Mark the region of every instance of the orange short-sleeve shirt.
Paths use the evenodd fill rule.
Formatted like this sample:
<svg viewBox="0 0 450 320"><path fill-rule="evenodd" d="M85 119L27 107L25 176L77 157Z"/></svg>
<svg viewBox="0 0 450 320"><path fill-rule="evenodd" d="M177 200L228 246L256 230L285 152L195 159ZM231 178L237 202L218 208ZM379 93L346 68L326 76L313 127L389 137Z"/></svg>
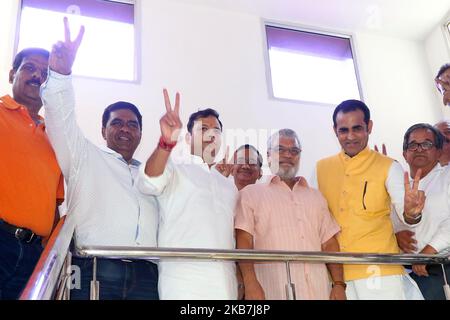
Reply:
<svg viewBox="0 0 450 320"><path fill-rule="evenodd" d="M39 235L46 237L51 233L55 214L56 204L62 200L64 196L62 175L53 150L46 134L44 124L36 125L29 115L27 108L19 104L11 96L2 96L0 100L0 149L2 155L0 159L0 218L13 225L30 229Z"/></svg>

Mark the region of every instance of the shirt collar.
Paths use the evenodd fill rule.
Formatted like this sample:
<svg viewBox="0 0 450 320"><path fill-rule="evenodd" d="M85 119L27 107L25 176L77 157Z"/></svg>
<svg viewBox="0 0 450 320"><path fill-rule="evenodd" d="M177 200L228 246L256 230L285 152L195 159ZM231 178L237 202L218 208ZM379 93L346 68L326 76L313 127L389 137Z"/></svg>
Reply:
<svg viewBox="0 0 450 320"><path fill-rule="evenodd" d="M19 109L20 107L24 107L23 106L17 103L11 96L7 95L0 97L0 101L3 102L3 106L8 109L13 110Z"/></svg>
<svg viewBox="0 0 450 320"><path fill-rule="evenodd" d="M99 146L99 148L106 153L110 154L114 156L118 159L128 164L123 157L123 156L115 151L104 145ZM129 165L138 167L139 165L140 167L141 162L135 159L131 159Z"/></svg>
<svg viewBox="0 0 450 320"><path fill-rule="evenodd" d="M13 110L18 110L22 109L28 113L28 108L25 106L18 103L9 95L5 95L5 96L0 97L0 105L3 105L6 109ZM38 117L40 121L39 125L44 124L44 118L39 115L38 116Z"/></svg>
<svg viewBox="0 0 450 320"><path fill-rule="evenodd" d="M273 184L277 184L283 181L281 179L279 176L275 175L271 175L267 178L266 182L262 182L267 185ZM297 185L305 187L309 187L305 178L301 176L297 176L296 178L297 180L295 184L295 186Z"/></svg>
<svg viewBox="0 0 450 320"><path fill-rule="evenodd" d="M356 155L352 157L348 156L345 152L344 149L342 149L339 155L346 162L354 159L356 161L357 159L361 159L361 160L366 158L370 155L371 151L367 145L365 148Z"/></svg>
<svg viewBox="0 0 450 320"><path fill-rule="evenodd" d="M420 180L421 181L426 180L431 177L435 175L434 174L445 169L445 167L441 166L438 162L429 173ZM415 178L411 178L410 173L408 176L410 181L413 181L414 179Z"/></svg>

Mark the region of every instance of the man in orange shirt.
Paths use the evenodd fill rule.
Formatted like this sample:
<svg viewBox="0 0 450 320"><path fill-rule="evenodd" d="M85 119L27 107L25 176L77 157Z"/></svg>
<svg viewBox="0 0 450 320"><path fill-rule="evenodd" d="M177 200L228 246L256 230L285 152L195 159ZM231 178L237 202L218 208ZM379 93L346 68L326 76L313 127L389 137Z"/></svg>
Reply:
<svg viewBox="0 0 450 320"><path fill-rule="evenodd" d="M38 114L42 106L42 102L39 94L40 86L45 80L47 75L49 52L43 49L31 48L23 50L16 55L9 76L9 80L12 85L12 96L6 95L0 98L0 149L3 155L0 162L0 299L17 299L25 286L38 260L43 249L41 239L49 236L55 221L59 216L57 210L57 205L63 198L63 182L60 169L58 165L52 148L46 136L43 120Z"/></svg>

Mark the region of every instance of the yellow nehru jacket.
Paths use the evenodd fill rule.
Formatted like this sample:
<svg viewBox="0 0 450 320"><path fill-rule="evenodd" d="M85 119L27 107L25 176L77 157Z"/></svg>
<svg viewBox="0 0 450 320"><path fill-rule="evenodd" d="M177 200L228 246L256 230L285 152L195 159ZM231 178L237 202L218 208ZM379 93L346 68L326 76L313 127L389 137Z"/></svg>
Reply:
<svg viewBox="0 0 450 320"><path fill-rule="evenodd" d="M390 212L391 200L385 186L391 164L394 160L366 148L354 157L347 156L343 151L337 155L320 160L317 164L317 175L319 188L327 200L329 208L342 229L338 236L341 252L370 253L399 253L398 247L390 218ZM346 281L361 279L377 276L398 275L405 273L403 267L399 265L344 265L344 276Z"/></svg>

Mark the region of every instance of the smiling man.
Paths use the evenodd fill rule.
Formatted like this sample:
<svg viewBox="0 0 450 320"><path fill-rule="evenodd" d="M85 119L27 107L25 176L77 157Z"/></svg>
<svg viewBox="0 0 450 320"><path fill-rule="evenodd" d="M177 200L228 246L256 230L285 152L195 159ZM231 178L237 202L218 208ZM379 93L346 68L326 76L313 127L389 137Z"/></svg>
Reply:
<svg viewBox="0 0 450 320"><path fill-rule="evenodd" d="M342 252L371 253L385 253L394 254L399 252L390 216L391 204L395 206L402 222L417 223L416 218L420 211L420 202L411 201L416 194L410 191L407 198L404 191L403 169L396 161L369 149L367 145L373 125L368 107L360 100L347 100L337 106L333 114L333 129L342 148L339 154L320 160L317 164L317 180L319 189L328 201L328 206L341 228L338 239ZM347 285L347 295L349 299L407 299L402 283L411 284L411 298L416 291L421 299L420 293L410 278L405 276L404 268L399 265L344 265L344 274Z"/></svg>
<svg viewBox="0 0 450 320"><path fill-rule="evenodd" d="M46 80L49 54L47 50L36 48L29 48L23 50L16 55L9 76L9 81L12 85L12 96L6 95L0 98L0 147L3 155L0 162L0 299L14 299L18 298L34 268L43 249L41 239L49 236L55 221L59 216L56 209L63 197L63 182L61 172L52 149L45 132L44 119L38 114L42 106L42 102L39 93L40 85Z"/></svg>
<svg viewBox="0 0 450 320"><path fill-rule="evenodd" d="M278 250L299 251L328 251L335 252L339 251L339 246L335 236L339 231L339 227L331 216L324 198L317 190L308 187L305 180L296 176L300 163L301 145L296 133L289 129L283 129L271 136L268 141L268 158L270 170L273 174L266 183L248 185L240 191L240 196L236 210L235 228L238 249ZM295 288L296 299L345 299L345 285L343 277L342 266L334 264L314 264L292 263L290 267ZM245 299L249 300L260 299L288 299L285 288L287 281L284 263L259 263L239 262L245 289ZM331 289L327 267L333 284Z"/></svg>
<svg viewBox="0 0 450 320"><path fill-rule="evenodd" d="M99 246L157 247L156 239L158 219L157 204L154 198L141 195L134 185L140 163L132 157L141 140L142 128L142 117L137 107L131 103L120 101L110 105L104 111L102 119L102 135L107 145L99 147L90 142L83 134L76 121L74 92L72 86L71 68L83 34L83 28L74 42L71 41L68 23L65 18L65 41L57 43L53 48L49 61L49 76L42 89L42 97L48 119L47 128L48 134L67 184L67 203L69 219L75 219L75 240L78 247ZM97 260L97 278L99 282L99 299L158 299L157 287L158 273L156 264L143 260L126 260L101 258ZM76 288L71 291L71 298L76 299L89 299L93 260L75 257L72 261L81 268L81 288Z"/></svg>
<svg viewBox="0 0 450 320"><path fill-rule="evenodd" d="M255 184L257 180L261 178L262 172L263 159L261 155L257 149L253 145L246 144L239 147L235 152L233 156L233 162L230 166L230 173L233 177L236 186L238 190L241 190L248 185Z"/></svg>
<svg viewBox="0 0 450 320"><path fill-rule="evenodd" d="M138 183L139 189L145 194L157 197L160 210L160 222L158 234L158 245L162 247L189 248L234 249L233 212L237 196L237 191L231 180L227 179L217 170L213 168L215 157L221 145L222 125L217 112L210 108L198 111L190 115L187 125L186 141L191 149L188 161L181 162L171 157L171 153L177 142L182 125L179 114L180 97L177 93L174 108L171 104L166 90L164 90L166 112L160 120L161 136L156 148L150 156L145 166L141 168ZM220 261L177 261L163 258L159 263L159 292L161 299L218 300L233 300L237 298L237 282L234 262Z"/></svg>

